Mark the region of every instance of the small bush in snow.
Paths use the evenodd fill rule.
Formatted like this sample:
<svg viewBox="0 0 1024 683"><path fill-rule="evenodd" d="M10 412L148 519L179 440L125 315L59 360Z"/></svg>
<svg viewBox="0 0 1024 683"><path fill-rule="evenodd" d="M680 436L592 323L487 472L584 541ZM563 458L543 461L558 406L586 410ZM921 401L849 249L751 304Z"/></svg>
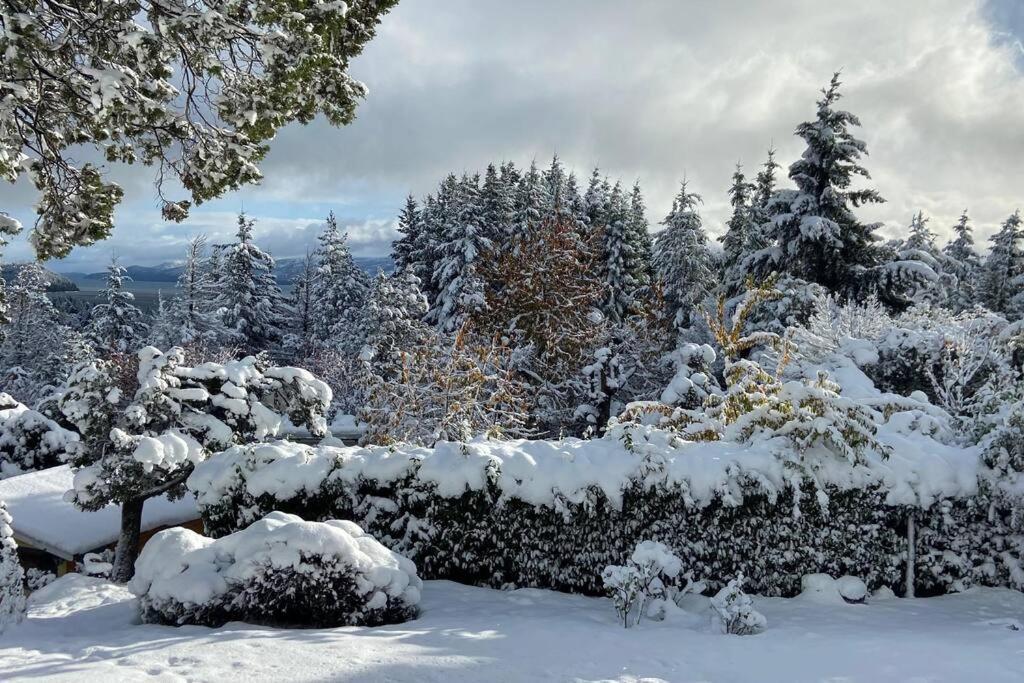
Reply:
<svg viewBox="0 0 1024 683"><path fill-rule="evenodd" d="M63 428L37 411L28 408L5 393L0 392L0 478L17 475L27 471L43 469L56 466L62 462L69 444L78 440L78 435Z"/></svg>
<svg viewBox="0 0 1024 683"><path fill-rule="evenodd" d="M4 503L0 500L0 634L9 624L17 623L22 619L25 609L25 602L23 582L23 572L17 554L17 546L13 537L13 531L10 526L11 518L6 509Z"/></svg>
<svg viewBox="0 0 1024 683"><path fill-rule="evenodd" d="M52 572L37 568L29 568L25 573L26 584L29 592L34 592L45 587L57 579L56 575Z"/></svg>
<svg viewBox="0 0 1024 683"><path fill-rule="evenodd" d="M749 635L759 633L765 629L767 621L763 615L754 609L751 597L742 591L744 580L743 574L739 574L733 579L712 598L711 606L714 613L713 620L721 629L723 633L739 635Z"/></svg>
<svg viewBox="0 0 1024 683"><path fill-rule="evenodd" d="M673 579L678 576L681 570L681 561L663 543L647 540L637 545L627 565L608 565L602 573L602 580L613 601L616 610L623 622L623 626L627 628L639 622L652 600L663 597L665 593L665 584L662 578Z"/></svg>
<svg viewBox="0 0 1024 683"><path fill-rule="evenodd" d="M348 625L374 625L403 622L417 616L422 584L411 561L387 549L349 521L307 522L295 516L275 511L244 530L215 541L180 527L159 532L145 547L136 564L136 574L129 587L139 596L142 619L148 623L217 625L236 620L262 624L325 627Z"/></svg>

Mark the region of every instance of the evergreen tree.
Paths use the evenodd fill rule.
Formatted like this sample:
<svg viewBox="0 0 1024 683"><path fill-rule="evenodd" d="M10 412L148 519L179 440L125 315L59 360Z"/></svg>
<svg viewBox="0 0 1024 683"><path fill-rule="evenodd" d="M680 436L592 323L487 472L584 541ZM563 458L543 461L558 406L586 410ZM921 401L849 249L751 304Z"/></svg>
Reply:
<svg viewBox="0 0 1024 683"><path fill-rule="evenodd" d="M446 200L442 215L445 221L442 240L440 244L438 265L435 274L435 284L438 294L426 319L443 331L453 331L459 329L468 317L483 311L485 304L484 283L479 271L481 258L492 246L482 227L482 212L476 182L464 178L462 183L454 182L454 175L445 181L451 189L450 198Z"/></svg>
<svg viewBox="0 0 1024 683"><path fill-rule="evenodd" d="M1015 296L1020 292L1021 284L1020 280L1024 273L1024 228L1019 210L1006 219L999 231L990 238L992 245L982 269L979 292L979 301L993 311L1006 314L1013 313L1012 306Z"/></svg>
<svg viewBox="0 0 1024 683"><path fill-rule="evenodd" d="M538 170L535 162L531 162L530 166L519 182L516 195L516 213L513 234L519 236L525 235L537 227L545 214L546 208L550 206L551 199L545 182Z"/></svg>
<svg viewBox="0 0 1024 683"><path fill-rule="evenodd" d="M376 277L365 309L363 326L367 331L365 359L372 359L376 374L386 377L400 369L400 352L413 348L425 338L428 329L421 321L427 310L427 301L420 289L418 277L407 271L395 273L389 276L380 271Z"/></svg>
<svg viewBox="0 0 1024 683"><path fill-rule="evenodd" d="M566 176L565 171L556 153L549 167L543 174L544 192L546 199L543 214L544 218L555 217L559 219L567 214L569 203L566 191Z"/></svg>
<svg viewBox="0 0 1024 683"><path fill-rule="evenodd" d="M723 246L723 275L722 290L729 298L743 290L747 275L744 265L745 259L749 253L748 249L757 241L755 236L758 226L755 222L755 208L753 204L757 187L747 181L741 165L737 162L728 193L732 210L725 234L719 238ZM770 184L774 180L766 178L766 182Z"/></svg>
<svg viewBox="0 0 1024 683"><path fill-rule="evenodd" d="M406 202L398 218L398 232L403 236L393 242L392 249L392 257L396 271L402 271L407 269L416 270L416 256L421 246L423 238L420 210L414 197L410 194L406 197Z"/></svg>
<svg viewBox="0 0 1024 683"><path fill-rule="evenodd" d="M312 291L314 306L313 327L314 337L319 344L334 347L349 353L357 353L363 343L360 321L370 286L369 277L355 262L347 243L347 234L340 231L332 212L327 219L325 230L321 233L316 254L318 265Z"/></svg>
<svg viewBox="0 0 1024 683"><path fill-rule="evenodd" d="M156 344L163 347L199 345L207 348L219 346L228 339L229 335L221 320L219 313L211 308L212 293L214 286L212 282L213 276L207 255L207 240L205 234L190 239L182 272L177 281L179 295L170 301L162 300L149 338Z"/></svg>
<svg viewBox="0 0 1024 683"><path fill-rule="evenodd" d="M93 307L89 328L88 335L97 351L104 355L135 352L143 343L148 327L144 321L143 313L134 304L134 294L125 289L125 283L132 280L126 274L126 269L118 264L115 257L108 267L107 281L103 296L106 301Z"/></svg>
<svg viewBox="0 0 1024 683"><path fill-rule="evenodd" d="M583 198L583 210L592 235L603 230L607 220L607 212L609 197L609 187L606 179L602 178L599 169L595 167L591 175L587 190Z"/></svg>
<svg viewBox="0 0 1024 683"><path fill-rule="evenodd" d="M509 185L506 174L499 174L498 170L493 164L489 164L486 170L480 195L483 233L494 245L501 245L507 242L512 233L515 220L515 208L514 187Z"/></svg>
<svg viewBox="0 0 1024 683"><path fill-rule="evenodd" d="M0 635L9 626L19 623L24 616L26 604L24 592L24 574L18 558L17 547L12 529L10 525L12 520L4 502L0 499Z"/></svg>
<svg viewBox="0 0 1024 683"><path fill-rule="evenodd" d="M981 260L976 249L967 211L965 209L953 229L956 236L942 248L957 280L950 292L950 296L947 305L956 313L971 307L977 302L977 279L981 270Z"/></svg>
<svg viewBox="0 0 1024 683"><path fill-rule="evenodd" d="M605 289L604 314L614 321L620 321L625 317L631 305L638 284L631 271L631 265L635 263L635 256L630 238L629 224L630 214L620 183L616 182L610 193L606 211L600 276Z"/></svg>
<svg viewBox="0 0 1024 683"><path fill-rule="evenodd" d="M252 242L254 222L243 213L238 216L237 242L217 246L217 261L222 273L217 282L219 292L214 303L231 340L247 353L262 351L278 345L282 339L282 326L287 318L287 308L284 297L274 277L274 259Z"/></svg>
<svg viewBox="0 0 1024 683"><path fill-rule="evenodd" d="M289 302L292 315L285 346L296 360L305 360L312 354L315 346L314 325L317 309L315 295L317 265L313 254L306 252L302 269L293 282L293 288Z"/></svg>
<svg viewBox="0 0 1024 683"><path fill-rule="evenodd" d="M673 202L672 210L661 223L666 227L656 238L654 264L658 277L662 284L667 316L679 330L689 328L693 322L696 309L707 296L714 283L713 263L708 248L708 241L697 208L701 201L700 196L688 191L685 180Z"/></svg>
<svg viewBox="0 0 1024 683"><path fill-rule="evenodd" d="M807 147L801 158L790 166L789 176L798 189L776 191L767 205L772 217L762 226L769 245L752 257L752 266L762 275L779 271L820 285L846 296L862 286L863 271L881 265L881 254L876 245L876 224L863 224L854 215L853 208L869 203L883 202L881 196L873 189L850 189L856 176L871 177L859 162L867 147L850 132L850 127L861 125L853 113L834 108L840 97L840 80L837 72L819 100L816 120L800 123L795 133L806 142Z"/></svg>
<svg viewBox="0 0 1024 683"><path fill-rule="evenodd" d="M627 225L628 241L630 245L630 261L626 266L637 290L649 288L653 278L653 241L649 232L645 205L639 183L637 181L632 188Z"/></svg>
<svg viewBox="0 0 1024 683"><path fill-rule="evenodd" d="M904 248L908 249L921 251L930 255L938 252L938 250L935 233L928 227L929 219L925 217L922 211L919 211L912 219L909 229L909 235L904 244Z"/></svg>

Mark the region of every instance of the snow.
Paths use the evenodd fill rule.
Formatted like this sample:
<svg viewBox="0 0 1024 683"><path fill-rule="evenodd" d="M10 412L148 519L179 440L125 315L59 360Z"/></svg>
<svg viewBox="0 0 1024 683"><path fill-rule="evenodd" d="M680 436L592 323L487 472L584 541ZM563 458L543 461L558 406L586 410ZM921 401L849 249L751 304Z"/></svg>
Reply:
<svg viewBox="0 0 1024 683"><path fill-rule="evenodd" d="M17 536L42 546L48 551L68 559L113 543L118 539L120 524L120 511L115 505L93 512L80 511L64 499L65 492L71 489L74 477L68 465L21 475L0 481L0 500L4 500L13 519L12 525ZM165 526L171 526L194 520L199 516L194 502L189 495L182 499L172 502L165 498L156 498L146 501L143 514L142 530L146 531Z"/></svg>
<svg viewBox="0 0 1024 683"><path fill-rule="evenodd" d="M128 590L101 580L71 574L32 595L27 620L6 632L0 643L0 678L48 681L226 681L389 681L393 682L526 681L756 681L760 683L928 681L934 683L1006 683L1024 680L1024 632L1014 629L1024 611L1024 593L1002 589L976 589L939 598L875 600L862 605L826 605L797 599L753 598L754 607L767 617L768 630L753 636L728 636L712 631L706 599L686 602L687 612L670 613L664 622L646 620L626 631L619 624L609 600L528 589L505 592L438 581L424 583L421 618L395 626L286 630L232 623L220 628L139 625L137 601Z"/></svg>

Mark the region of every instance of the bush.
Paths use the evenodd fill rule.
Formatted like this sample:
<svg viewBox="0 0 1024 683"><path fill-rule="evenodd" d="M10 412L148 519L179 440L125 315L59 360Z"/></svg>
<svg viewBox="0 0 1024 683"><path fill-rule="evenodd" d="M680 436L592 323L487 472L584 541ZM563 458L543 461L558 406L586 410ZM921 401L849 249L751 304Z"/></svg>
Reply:
<svg viewBox="0 0 1024 683"><path fill-rule="evenodd" d="M234 447L200 465L189 481L211 535L229 534L274 509L300 514L308 519L352 519L387 546L415 560L423 576L493 587L528 586L598 595L604 594L601 567L626 564L638 537L663 542L695 577L746 576L750 590L762 595L796 595L802 575L818 572L862 577L870 587L902 588L907 547L905 530L908 513L917 515L917 572L920 592L943 591L965 574L969 583L1013 585L1004 559L1017 553L971 500L976 482L955 457L975 458L974 454L924 440L918 452L910 439L902 439L895 463L870 453L857 465L840 458L811 474L790 466L767 447L685 442L668 432L638 426L595 440L440 443L433 449L408 446L353 448L311 447L285 442Z"/></svg>
<svg viewBox="0 0 1024 683"><path fill-rule="evenodd" d="M179 527L160 532L146 545L136 564L136 574L129 587L139 596L143 621L148 623L218 625L235 620L271 625L327 627L346 625L375 625L401 622L417 617L421 586L414 563L382 546L355 524L347 521L307 522L295 516L274 511L246 529L215 541Z"/></svg>
<svg viewBox="0 0 1024 683"><path fill-rule="evenodd" d="M742 574L734 578L711 599L711 605L714 615L714 621L721 629L722 633L740 635L751 635L763 631L767 623L766 618L753 607L752 599L742 589L744 578Z"/></svg>
<svg viewBox="0 0 1024 683"><path fill-rule="evenodd" d="M663 578L673 580L678 576L682 568L681 561L661 543L649 540L638 543L627 565L607 565L602 573L602 581L605 588L609 592L616 610L625 628L639 623L652 600L665 597L665 584ZM637 607L633 616L633 606Z"/></svg>
<svg viewBox="0 0 1024 683"><path fill-rule="evenodd" d="M0 392L0 479L28 471L44 469L62 464L68 445L78 440L78 435L64 428L35 410L31 410L5 393Z"/></svg>

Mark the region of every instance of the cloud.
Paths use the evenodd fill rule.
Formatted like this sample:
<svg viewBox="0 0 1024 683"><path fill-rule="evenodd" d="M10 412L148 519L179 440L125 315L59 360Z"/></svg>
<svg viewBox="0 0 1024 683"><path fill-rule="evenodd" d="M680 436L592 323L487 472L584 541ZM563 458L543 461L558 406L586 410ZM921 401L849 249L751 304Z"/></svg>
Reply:
<svg viewBox="0 0 1024 683"><path fill-rule="evenodd" d="M554 152L583 176L595 165L628 182L639 179L646 194L652 224L664 216L683 175L705 197L704 221L712 232L720 231L728 212L725 191L737 160L753 171L773 141L784 166L801 154L802 143L791 135L797 123L812 116L818 91L836 69L843 69L845 106L860 116L870 155L865 163L887 203L864 211L864 219L884 222L886 233L897 234L918 208L933 216L932 227L945 236L963 208L969 208L983 238L1024 201L1020 178L1024 165L1024 83L1017 44L1006 36L1021 36L1016 0L939 0L904 2L869 0L830 8L815 0L675 2L449 0L442 6L428 0L405 0L384 21L378 37L353 64L352 73L366 82L371 92L353 125L336 130L321 121L282 130L264 164L265 182L196 210L187 226L163 227L156 218L151 193L124 206L114 246L155 260L194 231L229 226L231 214L242 207L260 219L260 237L276 252L308 244L325 212L332 208L355 226L353 242L365 254L385 251L404 194L430 192L445 173L480 170L489 160L546 163ZM110 248L111 244L82 251L81 260Z"/></svg>

